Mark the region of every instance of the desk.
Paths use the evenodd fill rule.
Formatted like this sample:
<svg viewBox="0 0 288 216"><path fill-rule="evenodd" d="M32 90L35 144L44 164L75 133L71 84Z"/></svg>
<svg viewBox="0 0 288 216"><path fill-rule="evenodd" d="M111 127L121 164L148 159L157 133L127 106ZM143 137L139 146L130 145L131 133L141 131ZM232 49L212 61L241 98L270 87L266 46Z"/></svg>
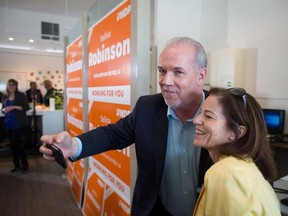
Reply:
<svg viewBox="0 0 288 216"><path fill-rule="evenodd" d="M270 143L272 150L274 154L275 160L277 167L278 175L278 179L288 175L288 143L280 142L273 142L271 143Z"/></svg>
<svg viewBox="0 0 288 216"><path fill-rule="evenodd" d="M52 110L54 111L46 110L42 110L38 111L37 109L36 114L36 116L41 116L42 118L42 127L40 131L42 131L42 134L46 134L48 135L58 133L64 130L64 114L63 110ZM31 110L31 115L33 115L33 113ZM30 112L29 110L28 112Z"/></svg>
<svg viewBox="0 0 288 216"><path fill-rule="evenodd" d="M272 151L273 151L276 164L278 173L278 179L288 175L288 143L280 142L274 142L270 143ZM286 189L278 188L274 187L274 190L277 192L288 194L288 190L285 188ZM286 198L281 200L281 203L287 206L288 204L288 198Z"/></svg>
<svg viewBox="0 0 288 216"><path fill-rule="evenodd" d="M64 114L63 110L53 110L46 109L48 110L36 110L36 117L38 125L38 130L40 133L40 135L45 134L49 134L47 135L58 133L64 130ZM26 112L28 113L27 114L30 119L33 115L33 111L32 110L30 110ZM5 116L4 115L4 114L0 112L0 118Z"/></svg>

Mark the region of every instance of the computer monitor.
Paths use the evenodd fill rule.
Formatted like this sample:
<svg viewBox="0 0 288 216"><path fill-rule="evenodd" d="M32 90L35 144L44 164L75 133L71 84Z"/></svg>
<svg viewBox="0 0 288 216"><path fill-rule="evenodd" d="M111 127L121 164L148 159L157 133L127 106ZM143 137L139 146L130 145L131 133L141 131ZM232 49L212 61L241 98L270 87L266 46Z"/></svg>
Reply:
<svg viewBox="0 0 288 216"><path fill-rule="evenodd" d="M262 108L264 116L266 125L268 132L269 135L283 135L284 131L285 123L285 110L279 109L265 109L267 108L263 109Z"/></svg>

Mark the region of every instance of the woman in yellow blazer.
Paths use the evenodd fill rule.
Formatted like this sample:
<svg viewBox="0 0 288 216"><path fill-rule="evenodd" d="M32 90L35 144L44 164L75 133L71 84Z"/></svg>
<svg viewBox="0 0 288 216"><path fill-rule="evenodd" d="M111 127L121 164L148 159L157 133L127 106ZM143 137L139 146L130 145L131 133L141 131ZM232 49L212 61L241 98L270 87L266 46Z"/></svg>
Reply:
<svg viewBox="0 0 288 216"><path fill-rule="evenodd" d="M204 103L201 112L193 121L196 126L194 144L207 149L214 164L205 174L204 183L194 211L195 216L253 216L281 216L280 205L278 199L269 182L276 178L276 167L267 137L267 131L261 107L255 99L242 88L223 89L221 88L213 88L209 91L209 95Z"/></svg>

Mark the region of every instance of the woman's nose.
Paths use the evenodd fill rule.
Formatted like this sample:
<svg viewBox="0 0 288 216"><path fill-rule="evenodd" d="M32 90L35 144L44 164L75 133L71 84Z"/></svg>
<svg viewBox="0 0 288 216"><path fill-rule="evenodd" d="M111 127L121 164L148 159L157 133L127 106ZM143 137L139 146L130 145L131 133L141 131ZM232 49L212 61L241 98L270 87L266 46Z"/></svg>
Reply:
<svg viewBox="0 0 288 216"><path fill-rule="evenodd" d="M202 124L203 122L201 116L201 114L199 114L193 119L193 123L196 125Z"/></svg>

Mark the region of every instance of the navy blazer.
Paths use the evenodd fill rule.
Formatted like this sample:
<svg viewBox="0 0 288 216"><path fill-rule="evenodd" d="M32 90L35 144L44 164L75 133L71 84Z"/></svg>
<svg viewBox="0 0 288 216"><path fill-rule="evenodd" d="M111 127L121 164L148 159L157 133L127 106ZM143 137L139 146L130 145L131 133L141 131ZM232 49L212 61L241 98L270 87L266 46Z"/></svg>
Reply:
<svg viewBox="0 0 288 216"><path fill-rule="evenodd" d="M158 196L164 167L167 143L168 131L167 105L166 105L162 94L154 94L156 95L143 96L139 98L132 112L124 118L113 124L104 127L100 127L78 136L78 138L83 142L83 149L78 159L103 152L108 150L125 148L134 143L136 152L138 173L134 190L132 205L131 215L140 216L148 216L154 207ZM210 164L209 155L206 149L201 149L198 184L201 187L203 183L204 175Z"/></svg>
<svg viewBox="0 0 288 216"><path fill-rule="evenodd" d="M27 90L26 93L29 103L33 102L33 98L35 94L36 98L36 103L43 104L44 102L42 94L40 90L39 89L35 89L34 92L33 92L31 88Z"/></svg>

